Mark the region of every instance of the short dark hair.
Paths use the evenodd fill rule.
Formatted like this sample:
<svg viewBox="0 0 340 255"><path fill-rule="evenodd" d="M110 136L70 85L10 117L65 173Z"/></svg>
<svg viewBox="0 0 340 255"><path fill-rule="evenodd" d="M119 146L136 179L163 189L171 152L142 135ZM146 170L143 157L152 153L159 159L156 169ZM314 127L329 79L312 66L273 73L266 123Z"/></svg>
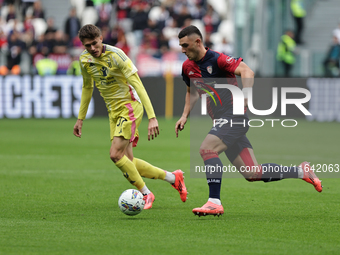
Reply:
<svg viewBox="0 0 340 255"><path fill-rule="evenodd" d="M189 36L193 34L197 34L200 38L202 41L203 39L202 35L200 31L196 26L191 25L187 27L186 27L180 31L179 35L178 33L178 38L180 39L186 36Z"/></svg>
<svg viewBox="0 0 340 255"><path fill-rule="evenodd" d="M79 30L78 35L79 38L82 42L85 39L91 39L91 40L101 36L101 31L97 26L90 24L86 24L88 25L85 25Z"/></svg>

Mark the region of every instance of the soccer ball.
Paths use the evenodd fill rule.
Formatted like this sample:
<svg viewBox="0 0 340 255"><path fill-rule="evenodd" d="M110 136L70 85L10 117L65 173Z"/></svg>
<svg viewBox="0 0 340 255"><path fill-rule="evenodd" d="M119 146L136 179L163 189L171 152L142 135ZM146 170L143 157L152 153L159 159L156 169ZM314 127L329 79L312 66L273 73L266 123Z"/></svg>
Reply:
<svg viewBox="0 0 340 255"><path fill-rule="evenodd" d="M143 196L141 192L137 190L133 189L128 189L123 192L120 196L118 200L118 205L120 209L123 213L127 215L132 216L139 214L143 209L145 204L145 201L143 200Z"/></svg>

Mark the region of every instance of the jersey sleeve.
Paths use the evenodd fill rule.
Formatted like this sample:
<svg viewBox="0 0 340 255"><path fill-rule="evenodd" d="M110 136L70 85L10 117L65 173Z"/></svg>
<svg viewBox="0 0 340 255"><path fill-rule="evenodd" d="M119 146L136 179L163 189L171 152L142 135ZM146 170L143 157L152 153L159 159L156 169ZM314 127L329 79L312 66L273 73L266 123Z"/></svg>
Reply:
<svg viewBox="0 0 340 255"><path fill-rule="evenodd" d="M154 110L148 95L137 73L131 75L127 80L130 85L134 88L140 98L143 105L147 114L149 120L150 119L156 117Z"/></svg>
<svg viewBox="0 0 340 255"><path fill-rule="evenodd" d="M78 119L80 119L84 120L85 119L86 115L92 96L94 84L94 82L92 78L88 73L84 64L85 63L81 61L81 57L80 59L80 64L81 72L83 79L83 85L81 99L80 107L78 117Z"/></svg>
<svg viewBox="0 0 340 255"><path fill-rule="evenodd" d="M83 87L82 90L81 101L79 110L78 119L84 120L86 116L88 108L89 105L92 97L93 89L94 88L89 88Z"/></svg>
<svg viewBox="0 0 340 255"><path fill-rule="evenodd" d="M234 73L236 69L239 65L242 60L243 62L243 59L241 58L234 58L224 54L221 54L218 58L217 60L218 66L221 69L227 72L234 74Z"/></svg>
<svg viewBox="0 0 340 255"><path fill-rule="evenodd" d="M114 58L114 62L116 63L126 79L138 71L138 70L134 64L132 62L126 55L122 50L118 49L117 50L112 56Z"/></svg>
<svg viewBox="0 0 340 255"><path fill-rule="evenodd" d="M93 79L87 71L85 66L84 62L81 61L81 58L79 59L81 72L83 79L83 88L92 88L94 87L94 83Z"/></svg>

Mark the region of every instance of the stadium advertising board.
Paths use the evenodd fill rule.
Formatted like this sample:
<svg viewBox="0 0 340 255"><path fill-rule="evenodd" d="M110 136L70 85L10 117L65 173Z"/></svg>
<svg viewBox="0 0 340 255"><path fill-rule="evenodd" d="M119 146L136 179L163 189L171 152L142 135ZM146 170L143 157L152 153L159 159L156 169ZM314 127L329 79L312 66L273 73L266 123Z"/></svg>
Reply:
<svg viewBox="0 0 340 255"><path fill-rule="evenodd" d="M69 118L77 116L80 104L82 85L82 78L74 76L48 76L44 77L36 76L8 76L4 77L0 77L0 118ZM95 108L94 100L92 100L86 117L93 117Z"/></svg>
<svg viewBox="0 0 340 255"><path fill-rule="evenodd" d="M259 112L266 113L270 110L271 116L277 119L281 116L281 111L286 111L285 119L300 118L307 118L307 120L326 121L336 121L340 122L340 79L308 78L310 79L290 79L288 84L283 81L286 79L256 79L252 95L252 100L251 104L254 110L249 109L248 114L251 119L259 119L263 120L266 116L259 118ZM82 77L62 75L56 76L49 76L43 77L26 75L28 76L8 76L0 77L0 118L68 118L77 117L80 104L82 81ZM147 77L142 79L143 83L147 90L156 112L157 116L164 116L165 88L165 83L163 77ZM89 107L87 118L94 116L107 116L105 105L100 97L99 92L95 89L93 95L93 99ZM288 93L286 97L301 103L300 108L294 104L287 103L282 110L282 88L289 91L294 87L302 88L301 93ZM175 85L174 92L174 99L183 97L186 89L181 79L176 77L174 81ZM179 102L174 103L174 115L180 115L183 109L183 104ZM202 115L202 104L196 104L200 106L192 109L192 116ZM253 120L250 124L258 126L261 122ZM295 122L289 122L285 121L284 125L295 125ZM307 99L306 90L310 91L311 99ZM267 124L280 123L276 121L263 122ZM202 102L210 96L206 95L202 97ZM312 115L305 115L303 111L308 111ZM278 98L276 103L272 99Z"/></svg>

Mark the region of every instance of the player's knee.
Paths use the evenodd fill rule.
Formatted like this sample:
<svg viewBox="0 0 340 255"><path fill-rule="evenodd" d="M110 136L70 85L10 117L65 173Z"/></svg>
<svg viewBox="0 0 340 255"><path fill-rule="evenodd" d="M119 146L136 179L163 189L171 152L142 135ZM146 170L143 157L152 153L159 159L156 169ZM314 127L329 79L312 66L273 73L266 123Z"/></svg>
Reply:
<svg viewBox="0 0 340 255"><path fill-rule="evenodd" d="M209 150L206 149L201 147L199 152L201 156L204 161L211 158L216 157L218 157L218 155L217 151Z"/></svg>
<svg viewBox="0 0 340 255"><path fill-rule="evenodd" d="M110 159L115 163L119 161L124 155L124 153L120 153L119 151L110 151Z"/></svg>
<svg viewBox="0 0 340 255"><path fill-rule="evenodd" d="M199 152L202 158L203 156L204 155L206 150L205 150L201 148L200 148Z"/></svg>

